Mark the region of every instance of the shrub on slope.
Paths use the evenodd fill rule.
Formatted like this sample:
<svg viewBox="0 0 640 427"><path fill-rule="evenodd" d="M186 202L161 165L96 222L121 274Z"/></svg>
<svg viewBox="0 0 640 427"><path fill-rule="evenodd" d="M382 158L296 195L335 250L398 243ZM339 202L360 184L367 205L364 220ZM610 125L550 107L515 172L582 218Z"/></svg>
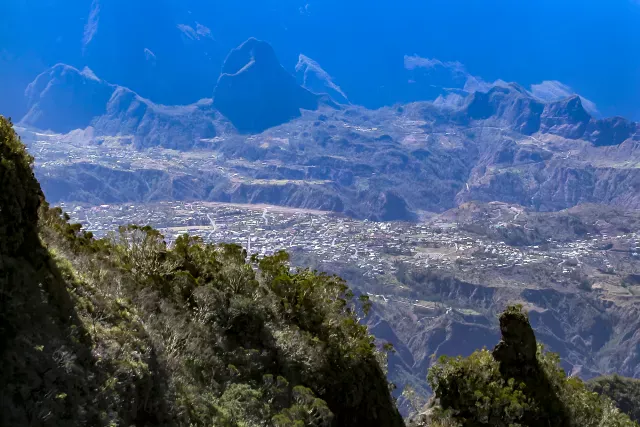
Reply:
<svg viewBox="0 0 640 427"><path fill-rule="evenodd" d="M46 204L31 170L31 161L7 120L0 118L0 234L0 425L63 425L344 426L400 426L405 425L394 405L381 364L382 357L366 327L359 324L351 293L341 279L307 270L291 270L286 252L263 258L251 257L239 246L206 244L200 238L184 235L169 248L157 230L133 225L121 228L107 239L97 240L77 224L70 224L68 216Z"/></svg>
<svg viewBox="0 0 640 427"><path fill-rule="evenodd" d="M613 375L595 378L587 382L588 388L600 394L611 398L622 412L628 414L631 419L640 422L640 380L622 377L617 375Z"/></svg>
<svg viewBox="0 0 640 427"><path fill-rule="evenodd" d="M417 426L518 426L625 427L638 425L617 409L611 400L587 389L579 378L568 378L559 366L558 355L544 352L542 346L537 343L527 317L520 306L510 306L500 317L501 341L492 352L485 349L476 352L466 358L459 357L453 358L443 357L429 372L428 380L434 392L434 398L425 412L417 417L413 424Z"/></svg>

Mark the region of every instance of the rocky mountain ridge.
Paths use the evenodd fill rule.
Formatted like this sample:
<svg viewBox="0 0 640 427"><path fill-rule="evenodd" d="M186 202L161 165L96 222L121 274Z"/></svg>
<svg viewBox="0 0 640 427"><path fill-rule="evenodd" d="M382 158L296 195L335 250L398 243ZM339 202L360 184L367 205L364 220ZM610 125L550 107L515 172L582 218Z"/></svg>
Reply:
<svg viewBox="0 0 640 427"><path fill-rule="evenodd" d="M194 104L185 106L165 106L156 104L126 88L112 84L100 79L88 69L81 71L65 64L58 64L40 75L29 86L26 92L28 111L20 122L30 127L62 133L67 133L73 130L91 128L94 135L123 137L127 143L132 143L136 149L159 146L169 148L186 149L191 148L202 138L213 138L227 122L212 106L212 100L206 99Z"/></svg>
<svg viewBox="0 0 640 427"><path fill-rule="evenodd" d="M38 77L28 88L30 110L20 123L27 128L51 128L57 135L34 138L71 141L67 151L78 151L78 158L49 164L45 153L38 160L49 165L41 177L43 186L65 201L98 201L137 201L181 199L261 203L343 212L353 217L380 220L415 220L425 212L441 212L471 200L511 202L543 211L564 209L582 203L602 203L631 208L640 207L640 134L638 124L618 117L598 119L591 116L578 95L547 103L517 84L498 82L464 96L464 91L447 95L456 99L412 103L374 110L333 102L329 94L317 95L303 87L281 66L269 44L251 38L229 55L212 100L204 100L188 106L163 106L152 103L129 90L101 80L90 71L59 65ZM302 83L340 95L330 77L308 58L299 63ZM162 158L162 162L149 161L112 163L111 151L124 158ZM469 88L469 76L456 65L428 63L430 67L454 67ZM88 129L72 137L60 136L75 127ZM303 76L320 76L319 84ZM93 158L83 158L89 147ZM97 179L80 178L88 173ZM46 150L61 151L47 144Z"/></svg>

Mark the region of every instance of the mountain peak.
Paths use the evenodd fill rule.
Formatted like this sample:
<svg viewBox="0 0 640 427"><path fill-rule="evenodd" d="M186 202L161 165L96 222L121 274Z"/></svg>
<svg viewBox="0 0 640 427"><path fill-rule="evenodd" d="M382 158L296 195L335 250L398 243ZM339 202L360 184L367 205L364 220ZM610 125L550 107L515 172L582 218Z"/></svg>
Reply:
<svg viewBox="0 0 640 427"><path fill-rule="evenodd" d="M581 122L590 120L591 116L584 107L581 97L577 95L573 95L558 101L547 103L549 110L553 111L554 115L565 117L573 122Z"/></svg>
<svg viewBox="0 0 640 427"><path fill-rule="evenodd" d="M281 66L273 49L269 43L251 37L229 53L225 61L214 92L214 106L242 132L260 132L266 129L286 122L301 115L300 109L318 109L318 97L306 89L297 84L296 79Z"/></svg>
<svg viewBox="0 0 640 427"><path fill-rule="evenodd" d="M235 75L241 72L246 68L252 66L262 67L266 69L279 67L280 65L274 50L270 44L264 41L251 37L230 52L223 65L222 71L222 75Z"/></svg>
<svg viewBox="0 0 640 427"><path fill-rule="evenodd" d="M35 80L27 86L26 93L28 111L20 122L41 129L47 129L65 133L71 130L88 126L93 118L104 113L108 102L116 87L98 78L89 68L85 68L81 71L67 64L59 63L37 76Z"/></svg>
<svg viewBox="0 0 640 427"><path fill-rule="evenodd" d="M580 138L584 133L591 118L590 114L584 108L580 96L573 95L558 101L547 103L541 118L541 131L552 133L571 139Z"/></svg>
<svg viewBox="0 0 640 427"><path fill-rule="evenodd" d="M211 100L202 100L195 104L180 106L168 106L157 104L140 96L130 89L112 84L97 77L93 71L86 67L81 71L67 64L57 64L38 76L29 86L26 93L29 110L19 123L30 127L62 133L93 127L93 134L98 136L117 135L130 139L138 147L160 146L176 149L184 149L197 145L201 138L213 138L216 134L216 126L220 119L211 106Z"/></svg>
<svg viewBox="0 0 640 427"><path fill-rule="evenodd" d="M502 126L507 126L524 134L530 134L538 132L541 115L544 105L533 98L520 85L509 84L492 87L487 93L479 91L469 95L460 109L463 118L474 120L485 120L489 119L495 121Z"/></svg>

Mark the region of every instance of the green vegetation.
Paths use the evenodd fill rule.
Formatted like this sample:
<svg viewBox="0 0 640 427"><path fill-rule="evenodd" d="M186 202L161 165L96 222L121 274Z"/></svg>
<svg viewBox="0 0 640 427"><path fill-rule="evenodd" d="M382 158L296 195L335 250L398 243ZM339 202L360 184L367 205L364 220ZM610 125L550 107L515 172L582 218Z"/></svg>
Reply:
<svg viewBox="0 0 640 427"><path fill-rule="evenodd" d="M31 162L8 122L2 120L0 182L5 190L0 197L2 220L0 295L2 320L0 362L1 425L75 425L336 426L369 425L402 426L403 422L396 409L380 362L384 357L365 327L357 321L367 301L356 304L344 282L337 277L289 267L286 252L263 258L249 258L240 246L204 244L200 238L184 235L169 247L156 229L134 226L122 227L107 239L96 240L56 208L51 208L44 202L30 166Z"/></svg>
<svg viewBox="0 0 640 427"><path fill-rule="evenodd" d="M386 382L384 360L391 346L375 347L374 340L357 317L366 316L371 304L365 296L356 302L342 279L306 269L292 269L285 251L268 257L250 256L238 245L205 243L198 237L183 235L169 247L158 230L132 225L121 227L106 239L95 239L59 209L49 207L31 170L32 161L7 121L0 116L0 309L0 425L89 426L318 426L404 426ZM503 340L492 353L482 350L467 358L443 358L428 375L436 397L419 421L422 425L563 426L633 426L611 401L587 390L579 379L567 378L558 365L558 357L542 352L520 307L510 307L500 318Z"/></svg>
<svg viewBox="0 0 640 427"><path fill-rule="evenodd" d="M413 422L418 426L536 426L617 426L633 426L637 425L617 409L611 400L589 390L580 379L567 376L559 366L560 361L558 355L544 352L542 345L537 344L533 331L521 306L510 306L500 317L502 340L493 351L483 350L477 351L467 358L442 357L430 370L428 380L435 394L426 411Z"/></svg>
<svg viewBox="0 0 640 427"><path fill-rule="evenodd" d="M613 400L621 411L629 415L631 419L640 422L640 380L621 377L616 375L595 378L587 382L587 385L591 390L603 395L607 396Z"/></svg>

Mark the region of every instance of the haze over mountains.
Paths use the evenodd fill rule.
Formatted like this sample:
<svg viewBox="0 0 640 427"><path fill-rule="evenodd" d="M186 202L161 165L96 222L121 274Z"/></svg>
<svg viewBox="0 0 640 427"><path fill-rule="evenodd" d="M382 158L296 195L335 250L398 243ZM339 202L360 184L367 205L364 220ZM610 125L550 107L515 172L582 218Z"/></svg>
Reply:
<svg viewBox="0 0 640 427"><path fill-rule="evenodd" d="M526 1L511 4L493 0L479 4L458 1L429 3L411 1L405 5L389 8L380 3L288 0L253 4L249 7L232 2L145 0L135 2L90 0L46 1L28 0L8 3L0 20L0 34L3 44L0 50L0 90L3 94L0 111L15 118L22 117L26 107L20 103L23 89L41 72L57 63L65 63L81 69L88 65L100 78L128 88L158 104L189 104L211 95L227 52L251 36L271 42L287 70L292 71L301 53L321 64L352 102L372 108L416 100L402 97L408 78L403 66L405 56L437 58L444 63L461 61L473 75L479 75L491 82L500 79L519 82L526 87L546 81L560 81L597 103L603 115L621 115L637 120L638 83L634 73L638 65L636 57L630 53L638 50L636 19L640 11L630 0L614 0L604 12L598 5L571 0L562 3ZM575 10L580 10L580 19L575 18ZM543 32L539 22L546 22Z"/></svg>
<svg viewBox="0 0 640 427"><path fill-rule="evenodd" d="M229 54L224 63L223 68L214 92L214 106L230 119L239 131L257 133L300 116L300 109L314 110L318 108L318 97L296 83L295 78L286 71L280 64L273 49L268 43L251 38Z"/></svg>
<svg viewBox="0 0 640 427"><path fill-rule="evenodd" d="M381 220L414 220L424 212L443 212L469 200L512 202L544 211L564 209L582 203L602 203L631 208L640 206L638 124L618 117L601 119L593 117L594 105L558 83L550 82L527 89L501 80L490 84L466 72L462 64L415 57L404 58L412 96L431 100L373 110L344 103L349 97L317 62L303 55L298 59L297 78L282 67L270 44L251 38L228 55L211 98L186 106L158 105L128 89L99 79L88 67L81 71L60 63L37 77L26 89L27 112L19 125L63 134L82 128L73 135L88 144L101 144L109 138L139 150L155 147L185 151L197 149L205 159L209 154L217 159L216 172L187 160L144 167L109 163L99 155L93 160L54 162L41 179L45 189L52 188L52 201L88 201L82 194L90 195L91 202L166 200L203 200L277 204L286 206L339 211L354 217ZM92 180L82 179L87 163L101 166L96 189ZM187 189L160 190L186 180L193 182ZM148 175L163 177L148 182Z"/></svg>

